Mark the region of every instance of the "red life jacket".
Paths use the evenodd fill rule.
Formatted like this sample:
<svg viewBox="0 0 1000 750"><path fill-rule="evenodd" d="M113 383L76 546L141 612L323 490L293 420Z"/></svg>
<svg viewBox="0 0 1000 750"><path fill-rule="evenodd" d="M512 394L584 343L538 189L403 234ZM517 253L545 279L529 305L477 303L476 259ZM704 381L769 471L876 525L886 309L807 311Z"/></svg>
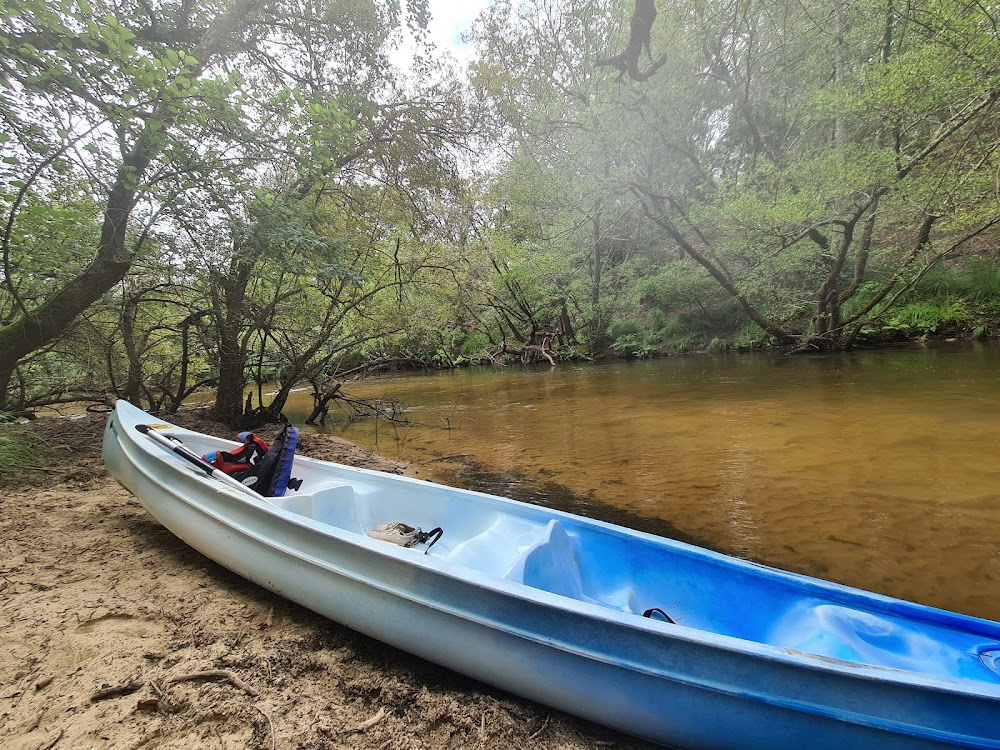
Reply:
<svg viewBox="0 0 1000 750"><path fill-rule="evenodd" d="M270 445L249 431L241 433L236 437L244 443L237 451L213 451L202 457L210 464L262 495L269 497L282 496L287 489L298 490L302 483L301 479L292 478L291 473L299 430L286 423Z"/></svg>
<svg viewBox="0 0 1000 750"><path fill-rule="evenodd" d="M267 452L269 448L267 442L250 432L242 432L237 435L237 439L242 441L243 445L235 451L212 451L203 456L206 461L225 473L231 475L254 468Z"/></svg>

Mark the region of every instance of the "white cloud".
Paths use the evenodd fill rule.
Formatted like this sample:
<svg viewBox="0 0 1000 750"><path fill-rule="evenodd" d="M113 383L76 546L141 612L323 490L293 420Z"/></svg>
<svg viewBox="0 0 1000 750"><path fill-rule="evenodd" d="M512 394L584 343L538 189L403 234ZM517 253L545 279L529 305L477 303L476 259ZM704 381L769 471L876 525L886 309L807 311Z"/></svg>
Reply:
<svg viewBox="0 0 1000 750"><path fill-rule="evenodd" d="M428 0L431 16L429 27L430 37L441 47L457 53L463 53L471 50L471 46L462 40L462 35L468 32L475 19L488 5L488 0Z"/></svg>
<svg viewBox="0 0 1000 750"><path fill-rule="evenodd" d="M430 18L427 31L429 40L436 48L453 56L463 69L474 55L474 46L462 40L462 36L467 33L478 15L490 4L491 0L428 0ZM405 68L410 67L414 49L413 41L407 30L403 30L403 44L391 56L396 65Z"/></svg>

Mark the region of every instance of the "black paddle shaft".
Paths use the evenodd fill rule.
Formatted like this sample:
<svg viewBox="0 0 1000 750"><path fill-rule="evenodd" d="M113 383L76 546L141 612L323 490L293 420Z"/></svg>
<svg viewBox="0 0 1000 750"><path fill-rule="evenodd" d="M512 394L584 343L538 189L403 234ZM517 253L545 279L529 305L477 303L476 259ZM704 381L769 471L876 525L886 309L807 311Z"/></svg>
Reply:
<svg viewBox="0 0 1000 750"><path fill-rule="evenodd" d="M165 436L162 435L149 426L144 424L140 424L135 426L137 430L165 446L170 448L171 451L198 467L208 475L213 476L217 469L212 465L186 447L182 444L170 440Z"/></svg>

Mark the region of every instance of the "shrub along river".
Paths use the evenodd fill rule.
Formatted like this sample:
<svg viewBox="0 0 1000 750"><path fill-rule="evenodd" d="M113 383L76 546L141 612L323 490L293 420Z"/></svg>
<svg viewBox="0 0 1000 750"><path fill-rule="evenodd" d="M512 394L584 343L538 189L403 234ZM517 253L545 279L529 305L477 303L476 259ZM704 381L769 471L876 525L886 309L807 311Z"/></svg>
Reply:
<svg viewBox="0 0 1000 750"><path fill-rule="evenodd" d="M383 419L325 428L384 455L401 458L420 467L420 476L557 507L676 538L763 563L978 616L1000 620L1000 462L1000 346L951 346L810 356L719 356L539 368L473 369L373 379L344 386L350 396L389 396L404 403L410 426L395 426ZM312 408L308 393L298 393L285 412L300 425Z"/></svg>

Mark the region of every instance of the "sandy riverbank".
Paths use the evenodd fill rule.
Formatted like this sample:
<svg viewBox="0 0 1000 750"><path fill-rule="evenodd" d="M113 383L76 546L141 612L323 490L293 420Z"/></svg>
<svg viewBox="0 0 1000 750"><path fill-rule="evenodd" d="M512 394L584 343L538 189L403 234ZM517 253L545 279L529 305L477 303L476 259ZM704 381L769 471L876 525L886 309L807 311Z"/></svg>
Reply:
<svg viewBox="0 0 1000 750"><path fill-rule="evenodd" d="M100 457L101 416L77 420L45 420L16 430L30 430L54 452L51 466L0 488L0 669L0 746L14 750L50 750L54 748L188 748L199 749L442 748L649 748L653 747L492 689L350 631L247 582L187 547L157 524L104 470ZM407 467L384 460L336 438L307 435L302 453L402 473ZM202 421L187 425L208 432L221 431L219 426Z"/></svg>

